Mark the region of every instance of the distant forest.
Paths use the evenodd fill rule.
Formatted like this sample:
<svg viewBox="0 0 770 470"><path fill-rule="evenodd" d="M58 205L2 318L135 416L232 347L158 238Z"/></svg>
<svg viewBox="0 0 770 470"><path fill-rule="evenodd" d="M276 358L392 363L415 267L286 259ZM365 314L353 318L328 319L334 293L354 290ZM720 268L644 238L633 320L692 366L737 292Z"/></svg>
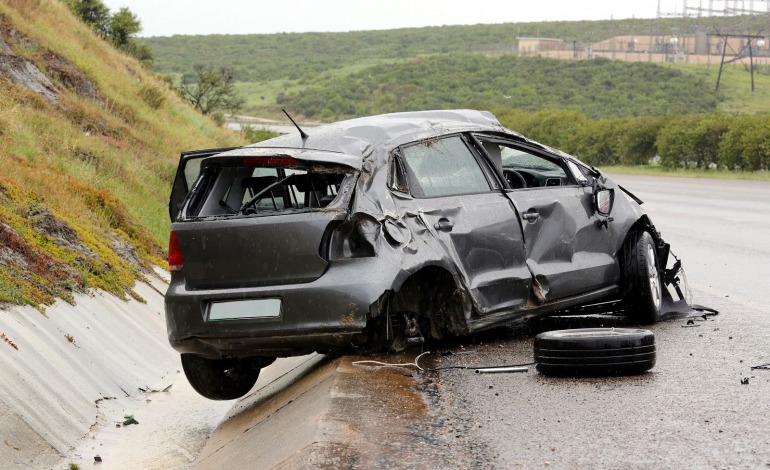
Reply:
<svg viewBox="0 0 770 470"><path fill-rule="evenodd" d="M597 42L617 35L669 35L673 33L688 34L701 27L708 32L716 32L719 28L742 29L755 33L767 28L767 18L757 17L713 18L675 18L592 21L517 23L449 26L338 33L295 33L240 35L222 35L155 37L141 39L142 43L151 47L155 58L155 70L164 74L180 74L192 72L194 64L235 67L239 74L239 80L251 82L285 79L296 80L306 76L333 70L370 60L407 58L427 54L512 52L516 46L518 37L549 37L577 43ZM493 11L489 20L494 21Z"/></svg>

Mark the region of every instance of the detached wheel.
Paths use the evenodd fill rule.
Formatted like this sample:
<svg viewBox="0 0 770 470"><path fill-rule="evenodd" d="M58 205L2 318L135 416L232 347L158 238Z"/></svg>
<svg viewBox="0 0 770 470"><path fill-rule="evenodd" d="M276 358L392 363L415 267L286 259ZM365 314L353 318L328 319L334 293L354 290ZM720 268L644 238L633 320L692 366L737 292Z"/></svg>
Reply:
<svg viewBox="0 0 770 470"><path fill-rule="evenodd" d="M240 398L250 391L257 381L260 371L260 367L254 367L246 361L241 362L224 360L209 359L193 354L186 353L181 355L181 360L184 372L190 384L196 392L206 398L213 400L230 400Z"/></svg>
<svg viewBox="0 0 770 470"><path fill-rule="evenodd" d="M624 302L628 318L633 322L643 324L652 324L659 320L661 312L662 296L662 283L658 270L657 255L654 243L649 233L644 231L631 234L624 248L624 264L623 268L624 284Z"/></svg>
<svg viewBox="0 0 770 470"><path fill-rule="evenodd" d="M583 329L560 330L545 332L536 336L534 342L534 358L537 370L545 375L568 376L608 376L640 374L654 367L656 360L656 351L654 335L651 331L640 329L605 328L589 328Z"/></svg>

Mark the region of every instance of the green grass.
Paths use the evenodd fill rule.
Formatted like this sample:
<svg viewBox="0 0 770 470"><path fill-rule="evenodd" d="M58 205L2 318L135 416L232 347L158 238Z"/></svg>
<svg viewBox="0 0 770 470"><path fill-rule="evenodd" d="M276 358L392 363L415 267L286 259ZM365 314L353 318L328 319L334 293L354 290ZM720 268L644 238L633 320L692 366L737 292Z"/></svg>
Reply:
<svg viewBox="0 0 770 470"><path fill-rule="evenodd" d="M195 112L168 88L165 82L142 67L137 61L115 50L74 17L62 2L0 2L3 27L15 30L16 34L3 36L10 47L46 73L58 68L67 76L52 79L60 92L55 103L19 85L4 84L0 89L0 221L0 303L29 304L41 309L59 298L72 302L72 293L90 288L102 288L123 298L138 297L131 288L154 265L163 265L169 226L167 203L174 172L181 150L243 144L243 136L220 128L210 119ZM56 232L39 228L28 215L43 208L56 226L65 227L76 239L68 245L57 244ZM94 96L71 84L89 82L99 91ZM134 247L138 267L125 255L127 246Z"/></svg>
<svg viewBox="0 0 770 470"><path fill-rule="evenodd" d="M284 79L261 82L236 82L236 90L246 99L246 103L244 107L245 110L264 107L271 107L277 109L276 98L279 93L291 90L303 90L305 86L300 85L295 81Z"/></svg>
<svg viewBox="0 0 770 470"><path fill-rule="evenodd" d="M706 170L686 169L665 169L657 165L648 165L644 166L603 166L600 168L603 172L621 174L664 176L699 178L735 179L770 181L770 171L760 171L748 172L732 171L710 169Z"/></svg>
<svg viewBox="0 0 770 470"><path fill-rule="evenodd" d="M770 66L761 65L754 73L754 91L751 90L751 75L748 69L741 64L734 63L724 66L720 82L718 112L732 114L742 114L753 115L770 113ZM704 79L711 86L715 88L719 71L719 57L714 56L712 64L678 64L673 66Z"/></svg>
<svg viewBox="0 0 770 470"><path fill-rule="evenodd" d="M310 73L302 78L296 80L284 79L257 82L251 81L240 81L236 83L236 89L246 100L243 113L258 114L262 117L271 117L283 119L283 115L280 112L276 99L280 93L297 93L305 90L309 84L316 80L321 76L329 78L334 77L343 77L366 69L370 67L382 64L391 64L404 61L401 59L378 59L374 58L361 60L356 63L321 73Z"/></svg>

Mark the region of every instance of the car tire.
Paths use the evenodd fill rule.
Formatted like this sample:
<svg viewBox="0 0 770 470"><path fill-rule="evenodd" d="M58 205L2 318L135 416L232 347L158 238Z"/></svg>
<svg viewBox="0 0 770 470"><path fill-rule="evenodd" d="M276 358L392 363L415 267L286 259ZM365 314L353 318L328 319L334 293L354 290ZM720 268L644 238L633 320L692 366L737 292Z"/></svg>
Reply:
<svg viewBox="0 0 770 470"><path fill-rule="evenodd" d="M654 367L656 360L656 349L654 335L651 331L642 329L608 328L588 328L584 329L557 330L546 332L537 335L534 340L534 358L538 372L546 375L563 376L608 376L640 374Z"/></svg>
<svg viewBox="0 0 770 470"><path fill-rule="evenodd" d="M651 235L646 231L631 233L624 248L624 264L623 268L624 282L624 302L627 317L634 323L643 324L652 324L659 320L661 314L662 296L662 281L658 268L656 249Z"/></svg>
<svg viewBox="0 0 770 470"><path fill-rule="evenodd" d="M257 381L260 371L259 367L248 367L249 364L241 364L231 361L204 358L195 354L183 353L181 357L182 366L189 383L195 391L204 397L213 400L231 400L239 398L248 393Z"/></svg>

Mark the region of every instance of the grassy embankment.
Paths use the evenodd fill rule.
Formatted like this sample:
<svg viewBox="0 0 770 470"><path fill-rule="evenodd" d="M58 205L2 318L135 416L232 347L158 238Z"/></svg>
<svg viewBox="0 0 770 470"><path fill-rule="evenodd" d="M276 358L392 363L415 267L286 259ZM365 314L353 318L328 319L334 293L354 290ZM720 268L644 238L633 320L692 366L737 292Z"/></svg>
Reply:
<svg viewBox="0 0 770 470"><path fill-rule="evenodd" d="M0 196L0 303L50 305L57 297L72 300L72 293L97 286L120 296L132 293L132 286L152 265L163 264L168 233L167 199L178 156L182 150L243 143L240 136L217 127L212 121L198 114L176 97L158 77L144 69L138 62L118 52L72 16L62 2L39 0L13 0L0 3L0 34L13 53L0 55L6 68L22 59L34 65L53 82L55 99L51 100L0 73Z"/></svg>

